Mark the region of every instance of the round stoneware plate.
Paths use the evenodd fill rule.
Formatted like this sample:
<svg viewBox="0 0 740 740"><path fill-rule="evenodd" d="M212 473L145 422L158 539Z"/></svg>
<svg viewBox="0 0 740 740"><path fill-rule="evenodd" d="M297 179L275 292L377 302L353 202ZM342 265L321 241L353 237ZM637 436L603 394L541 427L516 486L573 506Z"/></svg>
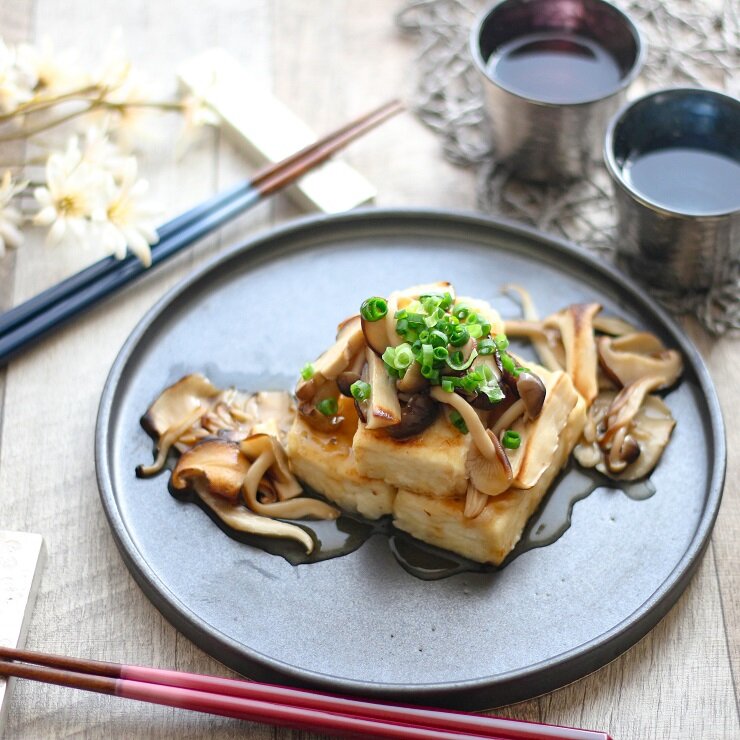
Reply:
<svg viewBox="0 0 740 740"><path fill-rule="evenodd" d="M237 247L180 283L145 316L123 347L111 371L101 400L96 441L97 470L103 505L124 560L148 597L179 630L216 658L248 677L364 696L469 709L482 709L526 699L566 684L606 664L645 635L671 607L685 587L707 543L719 507L725 467L725 440L718 402L705 366L680 329L638 288L618 272L575 247L522 226L465 213L374 209L330 217L312 217L288 224ZM686 367L682 381L665 397L678 424L652 479L655 495L636 501L617 489L602 486L574 506L571 527L553 544L526 552L498 572L460 574L430 583L411 576L393 559L385 536L374 536L350 556L299 566L227 537L199 507L176 500L167 490L167 474L142 481L135 476L136 465L151 460L152 444L138 420L161 390L187 373L201 371L218 383L248 390L292 388L300 368L330 345L338 321L355 312L364 297L434 280L451 280L460 294L488 299L505 316L518 316L518 307L501 293L500 286L515 281L530 290L542 315L576 302L599 301L605 309L659 335L667 346L681 349Z"/></svg>

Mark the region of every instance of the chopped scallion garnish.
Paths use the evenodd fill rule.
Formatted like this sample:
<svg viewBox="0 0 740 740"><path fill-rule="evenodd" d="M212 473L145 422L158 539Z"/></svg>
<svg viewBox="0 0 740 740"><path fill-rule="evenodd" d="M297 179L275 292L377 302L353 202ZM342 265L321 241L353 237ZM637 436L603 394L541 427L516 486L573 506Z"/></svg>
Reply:
<svg viewBox="0 0 740 740"><path fill-rule="evenodd" d="M377 321L385 317L388 309L387 302L384 298L378 297L372 297L367 299L362 303L360 311L362 318L368 321L373 322Z"/></svg>
<svg viewBox="0 0 740 740"><path fill-rule="evenodd" d="M446 347L441 346L433 347L433 355L435 360L439 361L443 361L447 359L449 353Z"/></svg>
<svg viewBox="0 0 740 740"><path fill-rule="evenodd" d="M337 414L338 410L338 404L336 398L326 398L321 401L316 405L316 409L321 413L326 416L333 416Z"/></svg>
<svg viewBox="0 0 740 740"><path fill-rule="evenodd" d="M486 337L479 340L477 344L477 348L480 355L488 355L493 354L496 348L494 341L490 338Z"/></svg>
<svg viewBox="0 0 740 740"><path fill-rule="evenodd" d="M513 430L508 429L504 434L501 441L503 446L509 449L516 449L520 447L521 441L521 437L519 433Z"/></svg>
<svg viewBox="0 0 740 740"><path fill-rule="evenodd" d="M507 337L503 334L499 334L494 337L494 341L498 350L503 351L508 348L509 344Z"/></svg>
<svg viewBox="0 0 740 740"><path fill-rule="evenodd" d="M303 380L310 380L314 376L315 372L313 365L310 363L306 363L301 371L301 376Z"/></svg>
<svg viewBox="0 0 740 740"><path fill-rule="evenodd" d="M449 418L451 422L461 433L466 434L468 433L468 428L460 413L454 409L450 411Z"/></svg>
<svg viewBox="0 0 740 740"><path fill-rule="evenodd" d="M353 397L358 401L364 401L369 399L371 395L371 388L370 384L362 380L358 380L350 385L350 391Z"/></svg>
<svg viewBox="0 0 740 740"><path fill-rule="evenodd" d="M474 348L466 361L461 351L454 352L448 357L446 361L449 367L453 370L458 371L467 369L472 363L478 354L476 349Z"/></svg>
<svg viewBox="0 0 740 740"><path fill-rule="evenodd" d="M464 346L468 341L470 337L469 331L465 326L457 325L451 330L449 337L449 343L454 347Z"/></svg>

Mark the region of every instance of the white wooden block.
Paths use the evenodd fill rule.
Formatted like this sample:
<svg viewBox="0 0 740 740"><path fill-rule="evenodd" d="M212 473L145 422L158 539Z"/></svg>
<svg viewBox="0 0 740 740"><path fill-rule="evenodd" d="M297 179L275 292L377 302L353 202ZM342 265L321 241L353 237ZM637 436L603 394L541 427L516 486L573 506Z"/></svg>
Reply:
<svg viewBox="0 0 740 740"><path fill-rule="evenodd" d="M23 647L40 579L41 568L44 558L44 544L41 535L27 533L0 531L0 645L11 647ZM12 678L10 684L0 677L0 735L2 735L4 721L12 685Z"/></svg>
<svg viewBox="0 0 740 740"><path fill-rule="evenodd" d="M317 140L313 131L286 106L252 78L233 56L221 49L211 49L185 62L178 68L178 76L182 86L201 99L217 113L237 144L259 165L277 162ZM299 206L328 213L336 213L346 211L372 200L378 192L369 181L343 161L334 159L303 176L297 183L286 191Z"/></svg>

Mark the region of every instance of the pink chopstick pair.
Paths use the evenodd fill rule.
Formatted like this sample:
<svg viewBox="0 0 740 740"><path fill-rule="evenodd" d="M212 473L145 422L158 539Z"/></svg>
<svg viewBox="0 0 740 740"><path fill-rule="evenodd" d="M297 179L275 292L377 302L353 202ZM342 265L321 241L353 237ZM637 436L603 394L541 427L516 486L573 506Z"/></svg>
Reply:
<svg viewBox="0 0 740 740"><path fill-rule="evenodd" d="M607 733L456 712L373 702L242 680L67 657L0 647L0 675L12 676L164 705L279 726L345 736L410 740L609 740Z"/></svg>

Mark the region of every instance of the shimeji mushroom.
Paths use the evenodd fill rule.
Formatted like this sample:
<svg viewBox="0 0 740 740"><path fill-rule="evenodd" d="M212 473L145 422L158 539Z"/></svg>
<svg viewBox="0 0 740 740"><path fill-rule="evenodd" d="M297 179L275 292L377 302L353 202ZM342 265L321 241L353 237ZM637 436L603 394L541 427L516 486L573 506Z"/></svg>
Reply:
<svg viewBox="0 0 740 740"><path fill-rule="evenodd" d="M468 454L468 471L469 477L475 487L486 495L498 495L509 488L513 479L511 467L499 440L491 431L486 429L476 411L464 398L455 393L449 393L438 387L433 387L430 394L433 399L450 406L459 413L471 436L473 443Z"/></svg>
<svg viewBox="0 0 740 740"><path fill-rule="evenodd" d="M626 480L635 480L646 476L653 470L669 440L675 422L669 409L661 399L655 396L644 397L637 409L630 407L634 414L620 418L623 425L609 429L606 425L607 418L616 398L615 392L605 392L600 395L589 410L588 420L581 440L574 450L574 458L585 467L595 467L601 472L615 478Z"/></svg>
<svg viewBox="0 0 740 740"><path fill-rule="evenodd" d="M426 429L436 420L439 412L439 406L426 392L412 394L402 409L401 420L398 424L386 427L387 434L395 439L407 439L422 433Z"/></svg>

